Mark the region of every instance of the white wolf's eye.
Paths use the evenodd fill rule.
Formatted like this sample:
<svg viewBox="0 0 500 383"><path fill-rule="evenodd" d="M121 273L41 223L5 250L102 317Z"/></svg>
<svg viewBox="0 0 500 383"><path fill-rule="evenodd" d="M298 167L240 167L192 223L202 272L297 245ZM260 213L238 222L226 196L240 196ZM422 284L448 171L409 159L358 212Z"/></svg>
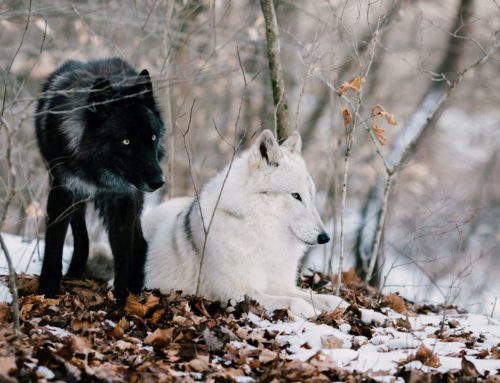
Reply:
<svg viewBox="0 0 500 383"><path fill-rule="evenodd" d="M156 135L153 134L152 136L152 140L155 141L156 141L157 138Z"/></svg>
<svg viewBox="0 0 500 383"><path fill-rule="evenodd" d="M299 193L293 193L291 194L293 198L299 201L302 201L302 199Z"/></svg>
<svg viewBox="0 0 500 383"><path fill-rule="evenodd" d="M130 144L130 140L128 139L124 139L120 142L124 145L128 145Z"/></svg>

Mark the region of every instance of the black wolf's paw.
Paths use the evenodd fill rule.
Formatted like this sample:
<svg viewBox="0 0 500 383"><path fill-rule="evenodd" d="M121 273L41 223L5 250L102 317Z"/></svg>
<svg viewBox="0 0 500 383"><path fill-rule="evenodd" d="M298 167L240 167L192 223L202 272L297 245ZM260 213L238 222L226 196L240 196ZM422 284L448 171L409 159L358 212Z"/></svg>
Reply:
<svg viewBox="0 0 500 383"><path fill-rule="evenodd" d="M40 278L39 283L38 290L38 294L43 295L47 298L54 298L59 292L59 282L52 279L44 279Z"/></svg>

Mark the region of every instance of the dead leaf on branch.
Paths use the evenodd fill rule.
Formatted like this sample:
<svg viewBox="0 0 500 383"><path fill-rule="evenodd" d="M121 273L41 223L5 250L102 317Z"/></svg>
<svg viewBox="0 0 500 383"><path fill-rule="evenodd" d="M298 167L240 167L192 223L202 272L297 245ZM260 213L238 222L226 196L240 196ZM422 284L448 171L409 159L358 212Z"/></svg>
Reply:
<svg viewBox="0 0 500 383"><path fill-rule="evenodd" d="M378 127L375 120L372 120L372 124L371 127L374 134L380 145L385 145L386 143L385 132L385 128L381 127Z"/></svg>
<svg viewBox="0 0 500 383"><path fill-rule="evenodd" d="M381 145L385 145L386 141L385 132L385 128L377 126L378 119L385 118L388 125L396 126L397 122L392 114L386 111L384 107L380 104L376 104L376 105L372 107L372 111L371 115L372 119L371 126L373 132L377 140Z"/></svg>
<svg viewBox="0 0 500 383"><path fill-rule="evenodd" d="M397 125L397 122L394 117L392 113L387 112L383 106L379 104L376 104L372 109L372 117L380 116L385 118L388 124L393 125L393 126Z"/></svg>
<svg viewBox="0 0 500 383"><path fill-rule="evenodd" d="M353 92L358 93L362 86L366 81L366 79L362 76L358 76L353 79L347 82L347 81L342 84L339 89L340 93L342 94L348 91L349 89L355 91Z"/></svg>
<svg viewBox="0 0 500 383"><path fill-rule="evenodd" d="M353 123L353 119L351 114L349 110L346 106L342 106L341 109L341 110L343 117L344 127Z"/></svg>

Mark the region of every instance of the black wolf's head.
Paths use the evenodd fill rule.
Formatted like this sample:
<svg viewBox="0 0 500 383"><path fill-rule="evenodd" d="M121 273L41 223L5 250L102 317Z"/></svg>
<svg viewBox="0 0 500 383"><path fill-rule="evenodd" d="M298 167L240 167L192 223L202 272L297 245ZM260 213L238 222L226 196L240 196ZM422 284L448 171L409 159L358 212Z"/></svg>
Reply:
<svg viewBox="0 0 500 383"><path fill-rule="evenodd" d="M97 78L90 90L87 105L87 114L88 126L82 138L82 146L86 147L89 157L100 162L95 164L100 169L105 169L104 182L111 187L115 184L122 184L124 180L142 191L153 191L161 187L165 182L159 162L163 156L162 138L164 133L164 126L154 98L152 86L148 71L144 69L136 78L117 81L101 78Z"/></svg>

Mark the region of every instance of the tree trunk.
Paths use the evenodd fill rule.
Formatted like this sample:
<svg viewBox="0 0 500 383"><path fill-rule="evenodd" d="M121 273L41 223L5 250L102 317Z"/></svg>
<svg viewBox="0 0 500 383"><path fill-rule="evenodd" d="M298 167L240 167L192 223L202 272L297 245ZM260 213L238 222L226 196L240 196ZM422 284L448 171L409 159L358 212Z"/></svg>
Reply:
<svg viewBox="0 0 500 383"><path fill-rule="evenodd" d="M275 132L278 142L281 143L288 137L288 129L289 125L288 118L288 107L285 92L285 88L282 71L280 55L279 32L274 5L272 0L261 0L261 6L265 21L267 45L267 50L269 65L269 70L274 103L276 109L275 113L276 119L276 125Z"/></svg>

